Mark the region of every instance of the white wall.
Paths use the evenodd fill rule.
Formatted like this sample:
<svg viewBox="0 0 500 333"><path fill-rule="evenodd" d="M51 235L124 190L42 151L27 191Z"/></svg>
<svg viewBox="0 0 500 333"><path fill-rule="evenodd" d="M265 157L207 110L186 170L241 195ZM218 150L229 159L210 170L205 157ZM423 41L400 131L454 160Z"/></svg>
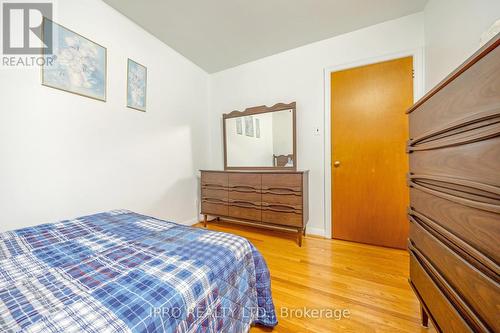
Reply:
<svg viewBox="0 0 500 333"><path fill-rule="evenodd" d="M273 105L278 102L287 103L297 101L298 161L298 168L310 170L310 219L308 227L309 233L324 234L326 225L331 221L325 221L324 185L325 181L324 154L324 72L325 68L369 58L420 48L424 46L423 14L419 13L394 20L295 49L217 73L211 76L211 107L212 167L221 168L223 161L222 145L221 114L233 110L242 110L248 107L258 105ZM319 135L313 135L315 127L320 129Z"/></svg>
<svg viewBox="0 0 500 333"><path fill-rule="evenodd" d="M108 54L108 90L107 103L42 86L39 69L0 69L0 231L119 208L123 208L179 222L191 221L197 217L198 184L197 171L209 158L209 139L205 131L208 113L208 75L203 71L99 0L65 0L57 2L55 21L106 47ZM148 67L148 111L144 113L126 108L126 68L127 56Z"/></svg>
<svg viewBox="0 0 500 333"><path fill-rule="evenodd" d="M430 90L434 86L476 51L480 46L481 35L500 17L500 0L430 0L424 10L425 16L426 70L426 90Z"/></svg>

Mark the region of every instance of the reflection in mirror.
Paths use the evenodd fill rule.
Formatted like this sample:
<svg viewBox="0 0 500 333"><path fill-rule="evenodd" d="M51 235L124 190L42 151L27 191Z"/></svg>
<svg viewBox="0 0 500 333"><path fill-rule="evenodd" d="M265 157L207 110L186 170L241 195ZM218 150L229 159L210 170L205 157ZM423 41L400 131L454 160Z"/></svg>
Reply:
<svg viewBox="0 0 500 333"><path fill-rule="evenodd" d="M226 133L226 141L227 167L294 167L293 144L293 131L294 127L293 120L293 110L280 110L282 111L269 112L239 117L225 119Z"/></svg>

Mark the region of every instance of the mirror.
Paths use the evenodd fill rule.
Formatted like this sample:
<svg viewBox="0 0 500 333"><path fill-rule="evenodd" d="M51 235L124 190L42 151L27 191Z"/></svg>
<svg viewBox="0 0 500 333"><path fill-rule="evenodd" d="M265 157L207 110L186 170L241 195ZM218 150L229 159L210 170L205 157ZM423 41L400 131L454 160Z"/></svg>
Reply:
<svg viewBox="0 0 500 333"><path fill-rule="evenodd" d="M272 107L261 106L247 109L242 112L236 111L223 115L224 138L225 170L238 169L296 169L295 128L295 103L290 104L278 104Z"/></svg>

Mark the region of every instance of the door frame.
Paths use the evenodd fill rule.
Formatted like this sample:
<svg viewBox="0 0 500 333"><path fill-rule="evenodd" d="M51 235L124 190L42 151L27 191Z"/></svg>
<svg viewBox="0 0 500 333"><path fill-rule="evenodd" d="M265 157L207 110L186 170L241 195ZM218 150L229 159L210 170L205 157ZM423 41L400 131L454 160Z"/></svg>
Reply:
<svg viewBox="0 0 500 333"><path fill-rule="evenodd" d="M331 73L344 70L358 67L411 56L413 57L413 68L414 72L413 89L414 103L424 95L424 53L423 48L418 48L405 51L367 58L356 61L324 68L324 150L323 154L324 158L324 228L325 232L324 234L326 238L333 238L332 217L332 180L331 173L332 169L331 164Z"/></svg>

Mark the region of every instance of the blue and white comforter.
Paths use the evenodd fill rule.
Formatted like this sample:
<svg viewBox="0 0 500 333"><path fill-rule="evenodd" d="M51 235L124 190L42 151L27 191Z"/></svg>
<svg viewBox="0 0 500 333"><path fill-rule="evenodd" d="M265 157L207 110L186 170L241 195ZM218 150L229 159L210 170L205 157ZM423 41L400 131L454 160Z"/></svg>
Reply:
<svg viewBox="0 0 500 333"><path fill-rule="evenodd" d="M260 253L246 239L233 235L184 226L123 210L98 214L52 224L46 224L0 234L0 332L246 332L251 324L258 323L267 326L275 326L277 321L271 296L269 271Z"/></svg>

